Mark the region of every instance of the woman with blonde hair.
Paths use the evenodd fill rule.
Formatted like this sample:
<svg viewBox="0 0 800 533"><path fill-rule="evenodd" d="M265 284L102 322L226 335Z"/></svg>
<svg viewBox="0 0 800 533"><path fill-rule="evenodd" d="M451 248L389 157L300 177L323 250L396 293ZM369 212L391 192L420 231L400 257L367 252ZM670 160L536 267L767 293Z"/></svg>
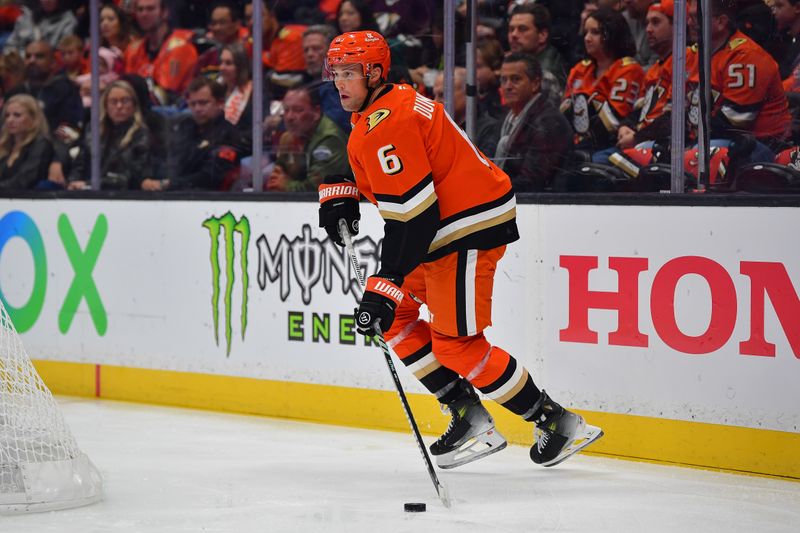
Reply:
<svg viewBox="0 0 800 533"><path fill-rule="evenodd" d="M105 190L138 189L142 180L153 177L153 162L151 156L151 133L144 122L136 92L127 81L117 80L110 83L101 96L100 109L100 188ZM73 165L69 178L69 190L89 189L91 152L89 142L91 135L87 130L79 153Z"/></svg>
<svg viewBox="0 0 800 533"><path fill-rule="evenodd" d="M54 157L54 149L49 137L48 126L38 101L28 94L17 94L7 100L3 109L3 123L0 129L0 190L24 190L36 188L37 184L47 181L49 167Z"/></svg>

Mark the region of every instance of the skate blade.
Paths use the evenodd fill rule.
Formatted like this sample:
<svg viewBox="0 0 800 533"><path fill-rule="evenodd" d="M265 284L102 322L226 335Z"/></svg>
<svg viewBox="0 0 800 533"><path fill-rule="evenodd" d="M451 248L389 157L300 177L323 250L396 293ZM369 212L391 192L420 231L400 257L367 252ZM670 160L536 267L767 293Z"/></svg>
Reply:
<svg viewBox="0 0 800 533"><path fill-rule="evenodd" d="M605 434L601 428L587 424L585 424L584 433L572 441L569 445L564 448L560 454L549 462L541 463L541 466L548 467L554 466L559 464L600 438Z"/></svg>
<svg viewBox="0 0 800 533"><path fill-rule="evenodd" d="M507 447L507 441L495 428L468 440L457 449L436 457L437 466L443 469L451 469L477 460L502 450Z"/></svg>

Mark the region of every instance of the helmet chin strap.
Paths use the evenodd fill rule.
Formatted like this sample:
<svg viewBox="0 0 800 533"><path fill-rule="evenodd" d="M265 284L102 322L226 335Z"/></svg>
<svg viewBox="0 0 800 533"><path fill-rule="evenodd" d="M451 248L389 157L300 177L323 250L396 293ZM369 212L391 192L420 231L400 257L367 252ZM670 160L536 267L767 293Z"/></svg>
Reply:
<svg viewBox="0 0 800 533"><path fill-rule="evenodd" d="M361 106L356 113L362 113L366 108L369 104L372 97L377 87L369 87L369 84L367 84L367 94Z"/></svg>
<svg viewBox="0 0 800 533"><path fill-rule="evenodd" d="M372 97L376 90L383 85L380 83L374 87L370 87L369 82L370 77L366 77L365 80L367 92L366 98L364 100L361 106L357 111L357 113L361 113L366 109L369 104Z"/></svg>

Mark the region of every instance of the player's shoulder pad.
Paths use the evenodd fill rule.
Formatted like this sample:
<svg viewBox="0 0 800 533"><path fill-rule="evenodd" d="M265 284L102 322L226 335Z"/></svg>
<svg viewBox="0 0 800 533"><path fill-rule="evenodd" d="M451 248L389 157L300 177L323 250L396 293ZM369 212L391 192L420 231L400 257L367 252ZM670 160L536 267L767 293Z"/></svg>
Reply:
<svg viewBox="0 0 800 533"><path fill-rule="evenodd" d="M636 59L632 57L628 56L624 56L621 61L621 65L622 67L626 67L632 65L638 65L638 63Z"/></svg>
<svg viewBox="0 0 800 533"><path fill-rule="evenodd" d="M190 30L176 29L169 36L165 45L167 51L171 51L176 48L189 44L191 39L193 35Z"/></svg>
<svg viewBox="0 0 800 533"><path fill-rule="evenodd" d="M738 48L742 45L748 42L748 39L744 37L739 37L737 38L731 39L728 44L729 48L732 50L734 50Z"/></svg>

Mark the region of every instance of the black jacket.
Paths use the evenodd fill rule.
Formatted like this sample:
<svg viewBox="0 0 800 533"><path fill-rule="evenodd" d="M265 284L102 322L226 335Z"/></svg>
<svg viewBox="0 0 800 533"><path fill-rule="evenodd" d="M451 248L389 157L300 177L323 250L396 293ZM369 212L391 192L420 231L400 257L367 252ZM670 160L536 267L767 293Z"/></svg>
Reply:
<svg viewBox="0 0 800 533"><path fill-rule="evenodd" d="M477 148L490 159L494 157L499 139L501 127L501 122L489 115L478 115L475 126L475 138L472 140ZM459 125L466 133L466 122Z"/></svg>
<svg viewBox="0 0 800 533"><path fill-rule="evenodd" d="M33 85L29 82L25 82L13 88L6 96L7 98L15 94L28 94L39 100L44 106L43 110L52 134L62 125L67 125L77 130L81 127L84 111L78 88L71 80L61 73L51 78L41 86Z"/></svg>
<svg viewBox="0 0 800 533"><path fill-rule="evenodd" d="M13 165L9 166L7 157L0 160L0 190L22 190L33 189L39 181L47 180L49 167L54 155L53 145L47 138L40 136L23 148Z"/></svg>
<svg viewBox="0 0 800 533"><path fill-rule="evenodd" d="M234 126L225 120L221 113L217 119L201 127L197 125L190 115L173 126L171 134L172 143L167 155L167 177L170 181L169 190L194 189L219 190L230 173L238 168L240 156L240 135Z"/></svg>
<svg viewBox="0 0 800 533"><path fill-rule="evenodd" d="M123 124L111 127L104 137L100 139L101 158L100 162L101 190L116 190L139 189L142 180L146 178L154 178L154 170L151 134L146 127L138 129L131 140L125 147L121 147L121 142L133 124L133 119ZM90 181L91 165L90 132L86 133L80 151L74 162L69 177L70 182L79 180Z"/></svg>
<svg viewBox="0 0 800 533"><path fill-rule="evenodd" d="M512 136L508 139L505 157L494 160L511 178L513 188L516 192L533 191L541 191L550 187L555 176L566 168L572 148L572 130L568 121L542 93L521 118L522 123Z"/></svg>

